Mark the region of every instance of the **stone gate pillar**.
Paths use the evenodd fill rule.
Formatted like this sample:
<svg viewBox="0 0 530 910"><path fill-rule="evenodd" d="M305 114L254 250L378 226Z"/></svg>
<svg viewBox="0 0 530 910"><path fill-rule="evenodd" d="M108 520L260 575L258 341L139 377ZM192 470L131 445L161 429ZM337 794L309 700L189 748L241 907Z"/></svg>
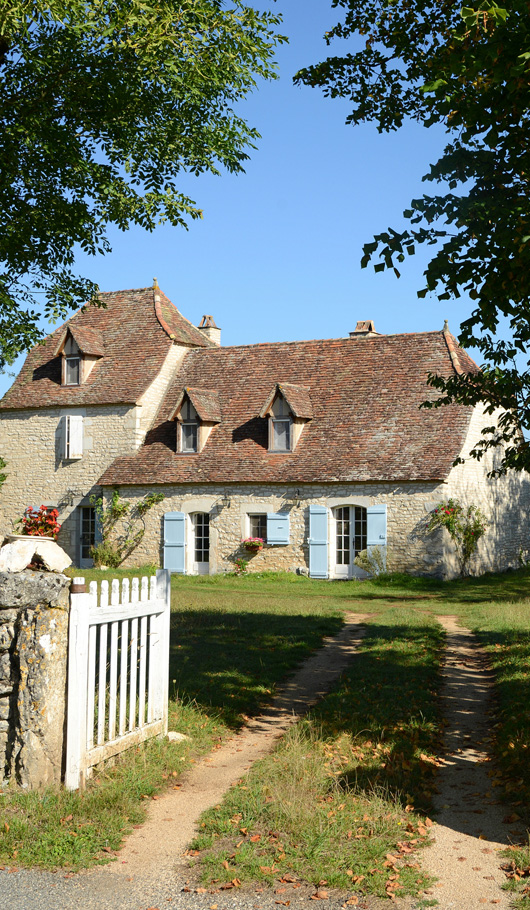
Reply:
<svg viewBox="0 0 530 910"><path fill-rule="evenodd" d="M26 570L18 573L0 572L0 779L13 779L20 787L33 788L60 783L63 765L67 673L69 598L71 580L62 574Z"/></svg>

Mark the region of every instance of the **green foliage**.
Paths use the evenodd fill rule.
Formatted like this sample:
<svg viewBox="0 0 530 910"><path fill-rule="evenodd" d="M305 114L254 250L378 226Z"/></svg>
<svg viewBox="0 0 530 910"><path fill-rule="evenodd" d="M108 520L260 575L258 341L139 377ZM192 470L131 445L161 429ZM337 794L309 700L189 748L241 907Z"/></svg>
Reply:
<svg viewBox="0 0 530 910"><path fill-rule="evenodd" d="M234 561L234 573L239 576L247 574L248 570L248 561L242 557L237 557Z"/></svg>
<svg viewBox="0 0 530 910"><path fill-rule="evenodd" d="M362 570L375 577L387 571L387 560L388 556L387 549L377 545L361 551L355 556L354 563Z"/></svg>
<svg viewBox="0 0 530 910"><path fill-rule="evenodd" d="M344 10L344 18L325 36L329 45L334 39L349 39L349 53L331 57L298 73L297 80L323 89L328 96L349 98L354 106L347 123L375 122L380 131L396 130L409 117L427 126L443 124L449 137L443 154L423 179L442 186L438 193L413 200L404 216L411 224L407 229L383 231L364 247L363 267L378 256L374 270L393 269L398 277L402 262L424 243L433 253L424 273L425 283L418 293L421 298L432 291L441 301L468 294L476 306L470 318L463 322L459 339L462 345L476 349L487 365L481 374L430 377L431 385L442 393L434 407L454 401L470 404L485 402L489 414L500 408L501 425L488 427L472 454L480 458L488 448L502 444L505 448L496 473L511 467L519 469L530 467L530 450L519 428L530 430L530 371L515 364L515 355L524 363L530 339L530 196L528 189L530 142L529 91L529 56L530 22L526 2L516 0L506 9L489 2L461 9L459 5L422 0L342 0L332 4ZM497 337L500 324L508 340Z"/></svg>
<svg viewBox="0 0 530 910"><path fill-rule="evenodd" d="M109 499L92 495L90 501L95 510L101 541L91 548L91 553L96 567L105 566L116 568L134 551L141 541L145 533L145 523L144 518L148 511L165 498L163 493L149 493L131 507L130 503L121 499L118 489L114 489Z"/></svg>
<svg viewBox="0 0 530 910"><path fill-rule="evenodd" d="M235 0L227 7L218 0L161 0L150 6L139 0L27 0L3 0L0 11L0 209L3 213L0 240L0 368L39 338L39 309L49 318L64 317L69 309L95 299L96 285L72 272L76 245L90 255L110 251L105 227L110 223L125 231L132 224L152 231L159 221L184 226L202 215L195 202L179 190L180 175L240 171L259 134L234 112L239 101L252 91L258 78L274 78L273 49L283 38L276 33L279 18Z"/></svg>
<svg viewBox="0 0 530 910"><path fill-rule="evenodd" d="M8 476L3 470L7 465L7 464L4 458L0 456L0 490Z"/></svg>
<svg viewBox="0 0 530 910"><path fill-rule="evenodd" d="M457 500L451 498L446 501L439 503L431 513L426 529L430 533L439 528L445 528L449 533L456 547L460 566L461 575L466 574L470 560L477 549L479 540L486 533L487 523L485 517L477 506L470 505L466 508Z"/></svg>

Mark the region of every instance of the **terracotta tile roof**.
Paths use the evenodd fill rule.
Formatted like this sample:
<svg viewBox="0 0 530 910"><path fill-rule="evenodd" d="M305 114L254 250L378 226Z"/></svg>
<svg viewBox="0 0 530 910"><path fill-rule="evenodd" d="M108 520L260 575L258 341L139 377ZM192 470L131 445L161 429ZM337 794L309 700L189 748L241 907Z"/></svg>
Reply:
<svg viewBox="0 0 530 910"><path fill-rule="evenodd" d="M187 387L183 389L176 403L174 414L170 415L170 419L174 419L187 395L201 420L208 423L219 423L221 420L221 413L219 395L217 391L207 390Z"/></svg>
<svg viewBox="0 0 530 910"><path fill-rule="evenodd" d="M157 375L173 342L177 341L185 345L204 348L212 345L199 330L185 319L158 288L159 303L155 306L155 292L153 287L99 294L101 300L107 307L90 306L80 311L39 345L30 350L21 372L10 389L0 402L0 408L12 409L121 403L136 403ZM79 345L87 353L98 353L97 348L104 341L103 355L95 365L86 381L81 386L61 386L61 358L57 354L67 329L71 330Z"/></svg>
<svg viewBox="0 0 530 910"><path fill-rule="evenodd" d="M144 446L135 455L117 459L101 478L103 484L190 483L247 483L359 481L415 481L444 479L462 448L473 409L455 404L437 409L418 409L422 402L439 394L425 385L428 372L449 376L455 371L444 332L427 333L272 344L193 351L187 355L172 387L168 392ZM267 419L257 417L270 391L277 383L309 389L314 418L306 424L293 453L269 453ZM222 422L213 429L201 453L183 456L175 453L176 424L169 419L184 386L218 391L222 410ZM456 357L477 369L464 352Z"/></svg>
<svg viewBox="0 0 530 910"><path fill-rule="evenodd" d="M298 418L311 419L313 415L313 409L309 389L298 385L283 382L276 384L272 390L258 416L262 418L266 416L273 402L277 392L281 392L283 397L290 409L293 416Z"/></svg>

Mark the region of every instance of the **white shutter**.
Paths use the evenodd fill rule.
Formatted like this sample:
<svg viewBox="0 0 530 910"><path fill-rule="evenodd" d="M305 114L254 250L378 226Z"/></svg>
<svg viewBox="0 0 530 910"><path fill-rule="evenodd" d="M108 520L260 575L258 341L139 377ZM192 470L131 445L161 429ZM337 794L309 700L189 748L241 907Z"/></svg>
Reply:
<svg viewBox="0 0 530 910"><path fill-rule="evenodd" d="M65 418L65 458L70 460L81 459L83 455L83 417L80 415L67 415Z"/></svg>

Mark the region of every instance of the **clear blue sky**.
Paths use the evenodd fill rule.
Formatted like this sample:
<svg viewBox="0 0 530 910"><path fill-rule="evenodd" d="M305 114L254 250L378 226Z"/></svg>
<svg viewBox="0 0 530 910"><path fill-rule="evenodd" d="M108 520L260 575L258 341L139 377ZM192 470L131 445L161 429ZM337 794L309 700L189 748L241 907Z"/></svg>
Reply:
<svg viewBox="0 0 530 910"><path fill-rule="evenodd" d="M443 148L444 132L410 124L397 134L379 135L374 126L351 127L344 124L349 104L324 98L318 90L292 86L292 76L299 68L326 57L327 51L322 35L339 18L328 0L280 0L276 3L255 3L261 8L269 6L282 13L289 42L278 51L280 79L260 85L242 107L243 116L263 135L242 176L188 178L181 187L203 208L204 220L192 223L189 230L162 226L150 235L138 229L108 233L114 251L105 257L89 258L80 253L76 268L96 281L103 291L149 286L156 275L160 286L186 317L196 324L204 313L212 314L222 330L222 344L229 345L271 341L345 336L360 319L373 319L377 330L384 333L409 332L441 329L446 316L454 334L471 309L469 301L439 303L435 297L417 300L425 259L419 256L409 258L398 281L391 273L374 274L373 269L360 270L362 245L387 226L399 227L410 199L430 189L420 179ZM0 395L10 386L12 378L0 375ZM347 49L345 41L336 43L337 54Z"/></svg>

